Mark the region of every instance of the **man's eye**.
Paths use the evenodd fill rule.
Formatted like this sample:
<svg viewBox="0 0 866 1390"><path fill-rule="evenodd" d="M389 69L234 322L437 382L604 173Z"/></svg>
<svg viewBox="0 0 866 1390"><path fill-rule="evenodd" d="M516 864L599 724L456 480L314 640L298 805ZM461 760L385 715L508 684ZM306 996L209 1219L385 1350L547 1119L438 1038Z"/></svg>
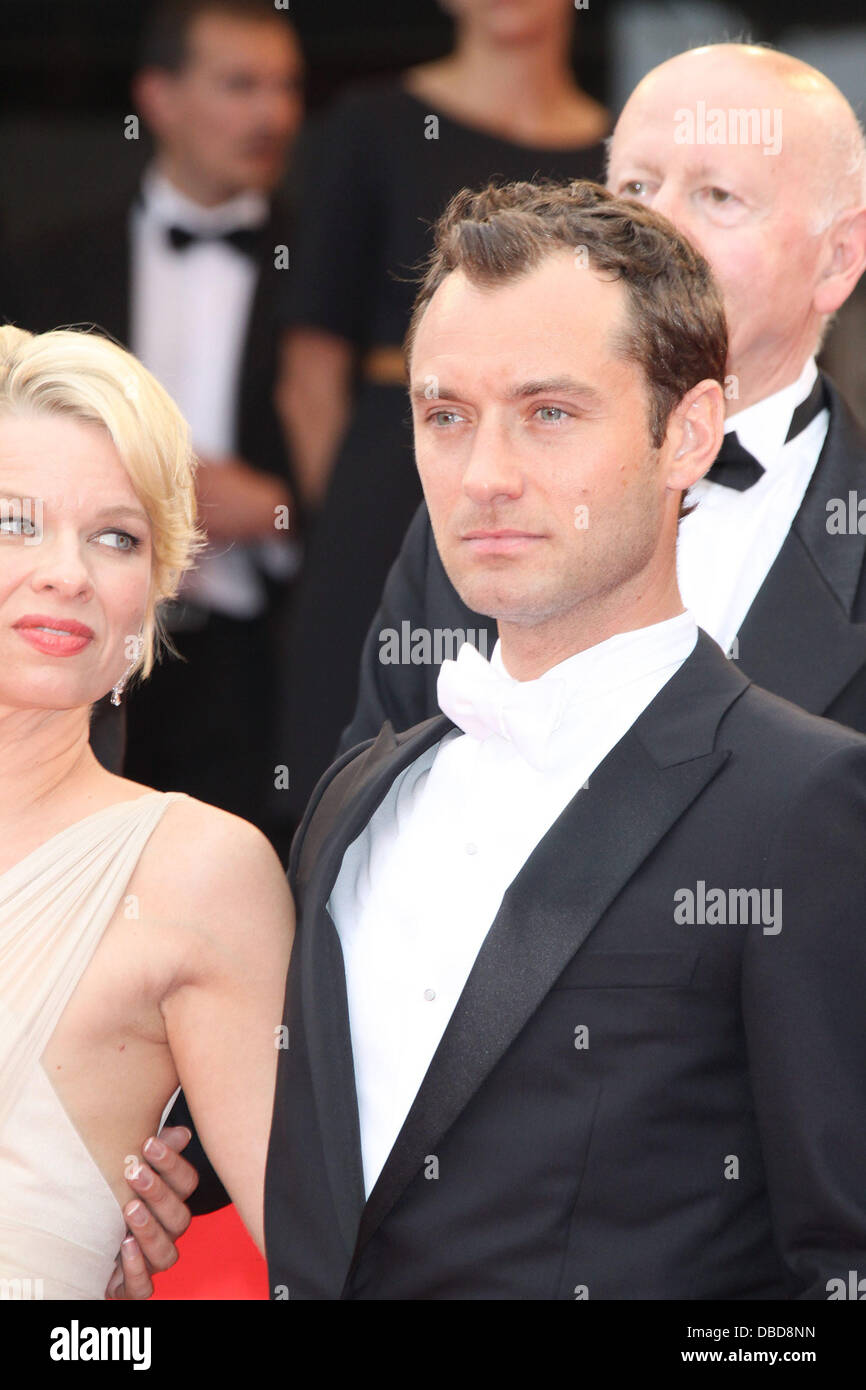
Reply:
<svg viewBox="0 0 866 1390"><path fill-rule="evenodd" d="M132 552L140 546L140 539L124 531L109 531L100 534L96 539L100 541L108 541L112 547L125 552Z"/></svg>
<svg viewBox="0 0 866 1390"><path fill-rule="evenodd" d="M718 187L713 187L708 190L711 201L718 205L724 205L734 201L734 196L728 191Z"/></svg>
<svg viewBox="0 0 866 1390"><path fill-rule="evenodd" d="M545 423L560 423L561 420L568 418L568 413L562 407L540 406L534 413L543 419Z"/></svg>
<svg viewBox="0 0 866 1390"><path fill-rule="evenodd" d="M430 423L434 424L439 428L446 428L449 422L461 419L457 412L449 411L436 411L428 417Z"/></svg>
<svg viewBox="0 0 866 1390"><path fill-rule="evenodd" d="M643 196L647 191L647 186L646 181L635 179L627 181L620 186L619 192L621 196L637 198Z"/></svg>

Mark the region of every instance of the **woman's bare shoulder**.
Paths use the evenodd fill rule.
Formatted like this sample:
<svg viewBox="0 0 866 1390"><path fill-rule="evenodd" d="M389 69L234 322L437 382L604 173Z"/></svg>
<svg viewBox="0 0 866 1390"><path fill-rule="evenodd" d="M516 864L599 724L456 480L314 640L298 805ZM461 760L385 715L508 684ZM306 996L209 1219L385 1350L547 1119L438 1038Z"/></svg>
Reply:
<svg viewBox="0 0 866 1390"><path fill-rule="evenodd" d="M266 835L251 822L235 814L186 794L180 794L169 804L163 819L164 823L173 826L178 834L195 836L198 853L219 858L224 853L266 852L270 854L279 865L279 859Z"/></svg>
<svg viewBox="0 0 866 1390"><path fill-rule="evenodd" d="M268 838L253 824L225 810L183 794L169 804L149 842L146 869L150 883L165 903L171 903L186 917L193 913L198 921L224 937L248 931L253 924L290 927L294 919L292 901L284 867Z"/></svg>

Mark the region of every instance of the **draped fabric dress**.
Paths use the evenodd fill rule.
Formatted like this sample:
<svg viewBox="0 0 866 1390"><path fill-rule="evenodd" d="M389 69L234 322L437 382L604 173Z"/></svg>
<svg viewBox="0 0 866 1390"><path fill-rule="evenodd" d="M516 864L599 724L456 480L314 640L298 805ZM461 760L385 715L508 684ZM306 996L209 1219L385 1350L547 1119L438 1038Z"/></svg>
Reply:
<svg viewBox="0 0 866 1390"><path fill-rule="evenodd" d="M62 1014L120 903L145 845L167 809L182 793L153 792L103 808L59 832L0 876L0 1290L6 1297L58 1299L102 1299L126 1228L122 1210L44 1070L41 1059Z"/></svg>

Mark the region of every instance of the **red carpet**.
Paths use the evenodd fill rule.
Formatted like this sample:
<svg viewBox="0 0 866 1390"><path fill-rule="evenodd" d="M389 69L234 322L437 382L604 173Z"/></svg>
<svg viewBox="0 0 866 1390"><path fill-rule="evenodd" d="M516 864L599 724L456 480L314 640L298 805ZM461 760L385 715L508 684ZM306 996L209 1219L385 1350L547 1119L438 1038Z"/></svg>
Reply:
<svg viewBox="0 0 866 1390"><path fill-rule="evenodd" d="M207 1216L194 1218L189 1229L178 1243L179 1259L172 1269L154 1278L154 1298L165 1300L265 1300L268 1296L266 1265L244 1228L234 1208L230 1206Z"/></svg>

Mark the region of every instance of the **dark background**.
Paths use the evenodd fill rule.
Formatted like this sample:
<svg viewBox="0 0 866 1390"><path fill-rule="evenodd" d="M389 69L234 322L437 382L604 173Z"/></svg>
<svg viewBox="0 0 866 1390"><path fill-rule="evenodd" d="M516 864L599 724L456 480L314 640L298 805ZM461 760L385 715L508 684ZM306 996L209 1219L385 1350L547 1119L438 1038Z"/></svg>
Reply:
<svg viewBox="0 0 866 1390"><path fill-rule="evenodd" d="M132 187L149 152L145 135L136 142L124 139L124 119L132 110L128 86L148 0L0 0L0 90L4 104L0 125L0 236L12 239L115 201L120 188ZM647 4L637 7L624 0L589 0L589 7L576 13L575 68L585 89L617 110L634 81L658 60L693 44L727 37L769 41L800 52L835 78L859 111L866 92L866 6L857 31L845 28L856 18L851 0L826 0L819 8L805 0L757 0L744 4ZM288 16L299 31L308 60L308 107L316 109L349 80L388 72L444 54L450 46L451 22L433 0L291 0ZM652 50L643 37L650 10L663 20L662 51ZM834 72L824 47L829 31L841 29L834 48L844 69ZM856 91L858 64L864 93ZM812 38L820 46L810 53Z"/></svg>

